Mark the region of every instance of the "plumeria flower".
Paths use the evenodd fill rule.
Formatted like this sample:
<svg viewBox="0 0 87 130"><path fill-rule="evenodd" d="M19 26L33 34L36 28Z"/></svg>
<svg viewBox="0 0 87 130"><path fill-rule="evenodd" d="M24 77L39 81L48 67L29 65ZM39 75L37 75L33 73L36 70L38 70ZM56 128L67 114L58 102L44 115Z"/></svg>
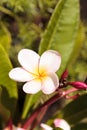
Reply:
<svg viewBox="0 0 87 130"><path fill-rule="evenodd" d="M40 126L45 130L53 130L53 128L43 123L42 122Z"/></svg>
<svg viewBox="0 0 87 130"><path fill-rule="evenodd" d="M60 54L56 51L52 50L48 50L41 55L41 57L35 52L29 49L23 49L19 52L18 57L19 63L20 63L22 67L18 67L11 70L9 74L10 78L16 81L22 82L26 82L23 87L24 92L34 94L41 90L42 90L42 92L46 94L50 94L54 92L57 88L59 85L59 81L58 77L55 72L59 69L61 62L61 58Z"/></svg>
<svg viewBox="0 0 87 130"><path fill-rule="evenodd" d="M70 125L63 119L55 119L54 122L55 127L58 127L64 130L70 130Z"/></svg>
<svg viewBox="0 0 87 130"><path fill-rule="evenodd" d="M3 130L25 130L25 129L18 127L17 127L13 125L12 124L12 128L7 127Z"/></svg>
<svg viewBox="0 0 87 130"><path fill-rule="evenodd" d="M61 128L63 130L70 130L71 129L69 124L63 119L55 119L54 122L55 127L57 128ZM41 123L41 127L45 130L53 130L53 128L43 123Z"/></svg>

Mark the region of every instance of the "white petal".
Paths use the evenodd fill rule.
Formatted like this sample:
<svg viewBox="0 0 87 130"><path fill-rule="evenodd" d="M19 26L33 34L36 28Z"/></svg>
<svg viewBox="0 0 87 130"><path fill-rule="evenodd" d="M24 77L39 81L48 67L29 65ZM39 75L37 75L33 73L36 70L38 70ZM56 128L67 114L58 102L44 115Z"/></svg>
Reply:
<svg viewBox="0 0 87 130"><path fill-rule="evenodd" d="M60 55L57 51L49 50L45 52L44 52L41 57L40 59L39 68L40 69L44 68L49 72L55 72L59 69L61 62L61 56Z"/></svg>
<svg viewBox="0 0 87 130"><path fill-rule="evenodd" d="M13 130L25 130L25 129L13 126ZM9 130L9 129L8 128L8 130Z"/></svg>
<svg viewBox="0 0 87 130"><path fill-rule="evenodd" d="M45 130L53 130L53 128L43 123L42 122L40 126Z"/></svg>
<svg viewBox="0 0 87 130"><path fill-rule="evenodd" d="M37 75L33 75L22 68L20 67L19 67L12 69L9 73L9 77L14 80L16 81L23 82L29 81L35 78L36 76Z"/></svg>
<svg viewBox="0 0 87 130"><path fill-rule="evenodd" d="M55 127L58 127L64 130L70 130L70 125L63 119L55 119L54 121Z"/></svg>
<svg viewBox="0 0 87 130"><path fill-rule="evenodd" d="M54 74L51 73L50 75L45 77L42 81L42 89L43 93L47 94L51 94L52 93L56 90L59 85L59 81L57 76L58 75Z"/></svg>
<svg viewBox="0 0 87 130"><path fill-rule="evenodd" d="M13 125L12 128L12 130L25 130L25 129L17 127ZM7 127L3 130L11 130L9 129L11 128Z"/></svg>
<svg viewBox="0 0 87 130"><path fill-rule="evenodd" d="M59 86L59 79L56 73L51 73L47 76L51 77L52 81L53 81L56 88L60 87Z"/></svg>
<svg viewBox="0 0 87 130"><path fill-rule="evenodd" d="M23 67L24 68L30 72L34 73L35 74L39 73L38 72L38 64L40 56L35 52L31 50L27 49L22 49L19 53L18 55L18 59L20 63Z"/></svg>
<svg viewBox="0 0 87 130"><path fill-rule="evenodd" d="M37 79L35 79L31 81L24 84L23 89L24 92L27 93L34 94L41 90L41 80Z"/></svg>
<svg viewBox="0 0 87 130"><path fill-rule="evenodd" d="M18 128L15 130L24 130L26 129L20 128L16 127Z"/></svg>

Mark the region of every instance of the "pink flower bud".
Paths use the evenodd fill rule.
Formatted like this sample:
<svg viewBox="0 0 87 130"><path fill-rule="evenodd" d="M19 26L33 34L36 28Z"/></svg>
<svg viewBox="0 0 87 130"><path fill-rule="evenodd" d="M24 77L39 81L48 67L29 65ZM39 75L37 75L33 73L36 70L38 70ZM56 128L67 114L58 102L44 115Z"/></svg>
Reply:
<svg viewBox="0 0 87 130"><path fill-rule="evenodd" d="M66 79L68 75L68 70L65 70L61 76L60 80Z"/></svg>
<svg viewBox="0 0 87 130"><path fill-rule="evenodd" d="M61 76L60 80L59 81L59 88L63 88L67 86L67 81L68 71L66 69Z"/></svg>
<svg viewBox="0 0 87 130"><path fill-rule="evenodd" d="M76 88L79 89L81 89L86 90L87 88L87 84L86 84L83 82L75 81L77 82L70 82L69 85L71 85Z"/></svg>

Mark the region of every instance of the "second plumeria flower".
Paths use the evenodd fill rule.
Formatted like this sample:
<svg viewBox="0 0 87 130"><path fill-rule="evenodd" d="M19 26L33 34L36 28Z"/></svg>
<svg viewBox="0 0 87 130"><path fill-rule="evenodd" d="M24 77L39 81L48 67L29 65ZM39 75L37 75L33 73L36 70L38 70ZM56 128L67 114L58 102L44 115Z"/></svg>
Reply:
<svg viewBox="0 0 87 130"><path fill-rule="evenodd" d="M54 92L58 87L59 85L59 81L58 77L55 72L59 69L61 62L61 58L60 54L56 51L52 50L48 50L41 55L41 57L35 52L29 49L23 49L19 52L18 57L19 63L20 63L22 67L19 67L12 69L9 73L10 78L16 81L22 82L26 82L23 87L24 92L34 94L41 90L42 90L42 92L46 94L50 94Z"/></svg>
<svg viewBox="0 0 87 130"><path fill-rule="evenodd" d="M13 124L12 127L13 128L7 127L3 130L25 130L25 129L18 127L14 126Z"/></svg>
<svg viewBox="0 0 87 130"><path fill-rule="evenodd" d="M55 118L54 123L55 128L61 128L63 130L71 130L70 125L63 119L56 119ZM45 130L55 130L53 128L43 123L42 122L40 126Z"/></svg>

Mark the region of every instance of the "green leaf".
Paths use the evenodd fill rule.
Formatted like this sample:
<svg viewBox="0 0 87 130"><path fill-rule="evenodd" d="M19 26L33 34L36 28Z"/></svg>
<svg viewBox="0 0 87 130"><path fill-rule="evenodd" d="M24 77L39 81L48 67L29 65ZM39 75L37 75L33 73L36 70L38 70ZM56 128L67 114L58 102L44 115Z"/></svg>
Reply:
<svg viewBox="0 0 87 130"><path fill-rule="evenodd" d="M15 110L16 103L17 97L17 88L16 83L9 78L8 74L11 69L12 69L12 65L11 64L8 56L4 48L0 45L0 85L2 88L2 92L1 101L4 106L13 113Z"/></svg>
<svg viewBox="0 0 87 130"><path fill-rule="evenodd" d="M68 67L69 69L72 64L73 66L73 62L74 64L79 54L81 49L84 42L85 36L85 31L83 26L82 23L81 23L79 27L78 32L76 43L74 46L73 50L68 63Z"/></svg>
<svg viewBox="0 0 87 130"><path fill-rule="evenodd" d="M10 113L9 110L8 110L3 106L1 102L1 98L2 88L0 86L0 115L2 118L1 119L3 119L6 123L8 121L10 117ZM1 121L2 120L0 120L0 121Z"/></svg>
<svg viewBox="0 0 87 130"><path fill-rule="evenodd" d="M87 123L82 123L78 124L71 128L71 130L87 130Z"/></svg>
<svg viewBox="0 0 87 130"><path fill-rule="evenodd" d="M65 120L66 120L71 124L75 124L82 120L83 118L87 117L87 94L85 94L81 96L77 99L73 101L66 106L61 113L61 114Z"/></svg>
<svg viewBox="0 0 87 130"><path fill-rule="evenodd" d="M4 47L7 52L8 52L9 49L11 44L11 37L10 33L3 23L1 21L0 24L0 44Z"/></svg>
<svg viewBox="0 0 87 130"><path fill-rule="evenodd" d="M58 72L59 75L63 72L66 67L66 65L69 59L71 54L72 54L73 48L76 42L76 39L79 26L79 0L60 0L57 5L51 18L43 36L40 44L39 53L41 54L46 50L51 49L59 51L61 55L62 59L61 69Z"/></svg>
<svg viewBox="0 0 87 130"><path fill-rule="evenodd" d="M25 119L28 115L28 113L30 109L39 99L42 93L40 91L38 94L32 95L26 95L26 97L23 109L22 115L22 119ZM33 109L33 108L32 107L32 109Z"/></svg>

